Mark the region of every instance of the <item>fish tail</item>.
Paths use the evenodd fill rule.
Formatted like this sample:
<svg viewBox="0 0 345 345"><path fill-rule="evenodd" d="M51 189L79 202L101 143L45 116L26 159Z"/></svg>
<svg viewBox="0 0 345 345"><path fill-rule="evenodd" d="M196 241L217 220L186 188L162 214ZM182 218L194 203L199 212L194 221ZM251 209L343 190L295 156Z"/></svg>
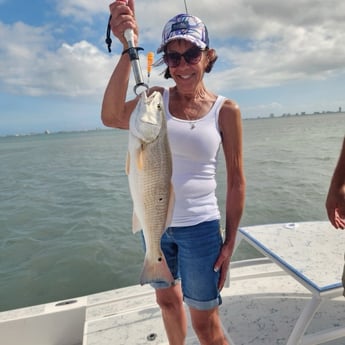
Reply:
<svg viewBox="0 0 345 345"><path fill-rule="evenodd" d="M165 282L170 285L174 284L174 279L168 266L165 258L163 254L155 260L149 259L146 255L144 262L143 267L140 278L140 284L143 285L149 283Z"/></svg>

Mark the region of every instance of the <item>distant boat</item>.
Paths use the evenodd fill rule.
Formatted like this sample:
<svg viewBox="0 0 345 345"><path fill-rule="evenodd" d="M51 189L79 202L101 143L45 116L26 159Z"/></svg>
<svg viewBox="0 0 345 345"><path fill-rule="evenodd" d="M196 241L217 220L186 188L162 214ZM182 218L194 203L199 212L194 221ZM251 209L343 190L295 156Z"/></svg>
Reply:
<svg viewBox="0 0 345 345"><path fill-rule="evenodd" d="M50 134L50 132L47 128L47 131L46 129L44 133L46 134Z"/></svg>

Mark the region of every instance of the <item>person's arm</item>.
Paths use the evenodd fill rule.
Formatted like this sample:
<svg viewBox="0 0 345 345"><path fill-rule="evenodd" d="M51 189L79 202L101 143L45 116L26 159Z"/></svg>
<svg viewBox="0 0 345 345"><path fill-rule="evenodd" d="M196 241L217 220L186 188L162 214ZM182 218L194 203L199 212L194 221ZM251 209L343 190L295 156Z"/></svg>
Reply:
<svg viewBox="0 0 345 345"><path fill-rule="evenodd" d="M335 228L345 229L345 136L343 142L343 143L340 155L332 177L326 201L326 208L328 217L330 221Z"/></svg>
<svg viewBox="0 0 345 345"><path fill-rule="evenodd" d="M128 129L130 115L134 109L136 104L136 100L126 102L126 98L130 74L131 68L129 57L127 54L121 57L109 81L105 91L102 104L101 115L102 122L106 126L115 128Z"/></svg>
<svg viewBox="0 0 345 345"><path fill-rule="evenodd" d="M129 80L131 72L131 64L128 54L125 53L121 56L109 81L103 97L101 116L102 121L105 126L117 128L128 129L129 125L129 118L136 104L137 99L127 102L126 103L126 98ZM124 51L129 47L123 34L126 29L133 29L135 44L137 44L138 38L138 31L136 22L134 16L134 0L129 0L127 5L126 1L117 0L109 6L112 17L111 22L111 28L114 35L122 44Z"/></svg>
<svg viewBox="0 0 345 345"><path fill-rule="evenodd" d="M215 265L215 270L221 270L221 274L219 282L220 291L224 285L228 268L235 244L236 236L244 208L245 200L245 179L243 165L242 138L242 125L241 114L238 106L234 103L230 101L226 101L222 108L220 113L219 122L222 138L222 142L226 164L227 176L227 186L225 218L225 240L219 257Z"/></svg>

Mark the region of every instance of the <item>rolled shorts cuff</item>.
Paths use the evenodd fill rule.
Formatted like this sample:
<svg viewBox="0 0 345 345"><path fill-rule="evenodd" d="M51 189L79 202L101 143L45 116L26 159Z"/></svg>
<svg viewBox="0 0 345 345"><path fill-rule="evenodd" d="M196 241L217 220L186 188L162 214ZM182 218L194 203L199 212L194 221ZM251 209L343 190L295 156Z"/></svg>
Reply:
<svg viewBox="0 0 345 345"><path fill-rule="evenodd" d="M222 299L220 295L217 298L209 301L198 301L191 299L187 297L184 297L184 302L190 307L199 310L204 311L213 309L217 307L222 304Z"/></svg>
<svg viewBox="0 0 345 345"><path fill-rule="evenodd" d="M172 284L168 284L168 283L163 281L151 282L150 285L152 287L155 289L162 289L169 288L169 287L177 285L181 283L181 279L179 278L176 278Z"/></svg>

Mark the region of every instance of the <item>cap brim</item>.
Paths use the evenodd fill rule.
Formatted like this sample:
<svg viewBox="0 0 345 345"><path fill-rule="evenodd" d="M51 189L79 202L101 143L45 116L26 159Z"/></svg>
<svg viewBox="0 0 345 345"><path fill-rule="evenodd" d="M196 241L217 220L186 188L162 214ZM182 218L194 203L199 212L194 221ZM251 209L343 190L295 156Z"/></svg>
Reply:
<svg viewBox="0 0 345 345"><path fill-rule="evenodd" d="M194 37L186 35L177 35L170 38L160 46L157 50L157 54L162 53L167 44L174 40L180 39L188 41L195 45L201 49L205 49L207 46L203 41L195 39Z"/></svg>

